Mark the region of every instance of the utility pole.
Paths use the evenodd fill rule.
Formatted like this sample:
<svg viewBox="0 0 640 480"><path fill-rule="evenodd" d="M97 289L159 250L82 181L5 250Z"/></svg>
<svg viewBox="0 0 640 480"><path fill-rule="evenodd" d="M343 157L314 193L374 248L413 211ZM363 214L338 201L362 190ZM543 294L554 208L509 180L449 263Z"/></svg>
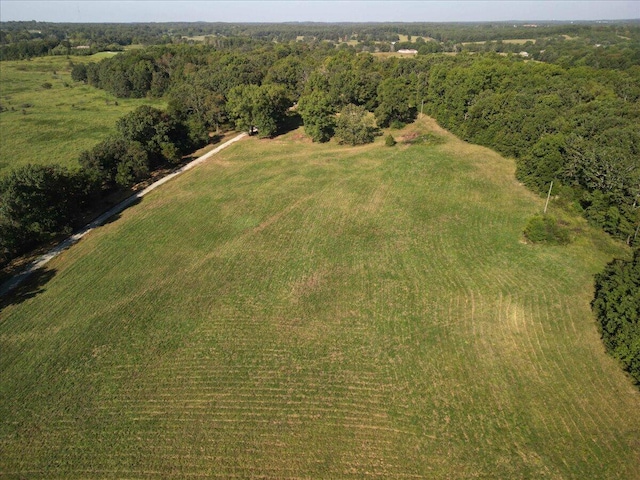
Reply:
<svg viewBox="0 0 640 480"><path fill-rule="evenodd" d="M423 116L423 115L424 99L422 99L421 109L420 114L420 118L424 117Z"/></svg>
<svg viewBox="0 0 640 480"><path fill-rule="evenodd" d="M553 181L552 181L550 186L546 201L543 214L546 214L547 209L553 185Z"/></svg>

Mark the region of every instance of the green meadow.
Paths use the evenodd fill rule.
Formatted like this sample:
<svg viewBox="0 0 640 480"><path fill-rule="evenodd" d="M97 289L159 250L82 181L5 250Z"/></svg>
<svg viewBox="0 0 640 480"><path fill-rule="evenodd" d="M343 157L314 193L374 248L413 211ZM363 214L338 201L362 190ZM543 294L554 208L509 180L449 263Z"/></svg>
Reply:
<svg viewBox="0 0 640 480"><path fill-rule="evenodd" d="M165 101L154 99L117 99L108 93L85 84L75 82L71 79L69 62L79 63L97 61L112 54L107 51L90 56L71 57L55 56L34 58L28 61L0 61L0 145L0 176L12 168L29 163L47 164L54 163L72 167L78 166L77 159L82 151L91 148L115 130L115 124L118 119L138 106L145 104L163 107Z"/></svg>
<svg viewBox="0 0 640 480"><path fill-rule="evenodd" d="M623 249L577 219L568 219L574 241L564 248L525 244L521 232L529 217L542 209L544 202L515 181L513 161L450 136L427 118L393 133L399 143L389 149L380 136L373 145L354 147L311 143L299 129L269 141L249 137L162 187L55 259L0 312L0 476L12 478L255 478L640 479L640 395L602 347L590 306L594 274ZM409 145L401 141L412 132L431 133L426 142Z"/></svg>

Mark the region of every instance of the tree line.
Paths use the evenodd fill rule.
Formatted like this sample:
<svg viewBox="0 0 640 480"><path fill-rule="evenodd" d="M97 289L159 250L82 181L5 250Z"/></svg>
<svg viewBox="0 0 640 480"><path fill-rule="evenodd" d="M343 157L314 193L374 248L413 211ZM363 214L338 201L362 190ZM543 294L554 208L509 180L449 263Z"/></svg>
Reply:
<svg viewBox="0 0 640 480"><path fill-rule="evenodd" d="M313 140L325 141L332 137L334 115L347 105L361 106L374 114L379 127L411 122L420 108L436 118L441 124L464 139L490 147L517 160L517 177L537 193L545 193L553 180L554 195L580 212L591 222L631 245L639 221L640 169L637 161L640 150L640 134L637 128L640 118L640 70L636 66L623 70L586 67L567 67L527 61L517 56L504 57L491 53L451 56L431 55L410 59L379 60L371 55L299 45L261 45L246 52L203 47L169 46L122 54L86 67L86 82L120 96L166 96L173 111L179 114L201 136L227 122L245 129L255 125L260 133L271 137L287 108L299 103L298 110ZM249 113L249 103L261 112Z"/></svg>
<svg viewBox="0 0 640 480"><path fill-rule="evenodd" d="M595 296L592 306L597 316L600 330L605 347L610 354L618 360L636 383L640 385L640 249L637 249L630 260L617 259L610 263L601 274L596 275L595 286Z"/></svg>
<svg viewBox="0 0 640 480"><path fill-rule="evenodd" d="M625 70L640 64L640 39L624 39L612 33L608 35L597 35L597 32L590 32L587 36L573 38L561 35L527 41L523 43L508 43L500 40L466 44L461 45L461 50L465 52L489 52L523 54L526 58L548 63L554 63L566 68L581 66L605 69Z"/></svg>
<svg viewBox="0 0 640 480"><path fill-rule="evenodd" d="M79 156L80 169L70 169L57 165L28 165L13 170L0 179L0 260L3 264L39 245L54 240L80 226L88 213L99 205L104 197L118 189L127 188L140 181L147 179L153 170L163 167L171 167L181 162L183 156L202 144L189 136L188 127L172 114L147 106L142 106L118 120L116 133Z"/></svg>
<svg viewBox="0 0 640 480"><path fill-rule="evenodd" d="M395 46L399 48L413 46L425 54L437 51L458 51L475 47L462 45L469 42L499 42L512 39L533 39L538 46L536 60L547 49L546 58L552 58L556 49L554 40L579 37L591 45L599 44L605 47L625 44L623 56L627 55L627 46L634 43L636 49L640 36L640 27L637 21L621 21L610 24L591 22L568 23L564 22L545 22L534 26L521 22L437 23L418 22L414 23L292 23L286 24L264 23L188 23L182 22L115 24L92 24L31 22L0 22L0 60L21 59L50 54L66 55L111 50L119 50L128 45L153 45L201 42L217 45L229 39L250 39L263 42L289 43L299 41L310 43L326 42L362 51L388 51L393 48L392 42L400 42L400 35L407 36L410 43ZM495 51L511 51L508 44L494 45ZM346 41L357 41L357 46L347 46ZM615 56L607 52L606 57L613 63ZM77 51L78 46L90 48ZM574 57L562 54L563 59ZM544 43L551 38L551 43Z"/></svg>
<svg viewBox="0 0 640 480"><path fill-rule="evenodd" d="M635 66L624 71L585 67L569 67L531 62L517 56L505 57L490 53L449 57L435 54L407 59L380 59L368 54L296 43L286 45L257 43L236 48L219 48L208 46L170 45L123 53L96 63L72 65L72 77L122 97L165 97L168 101L170 122L146 111L147 123L160 122L165 133L156 135L154 144L123 132L122 136L137 146L124 148L122 142L110 142L109 149L129 152L119 171L109 167L108 181L126 185L128 179L139 179L161 161L175 161L168 145L176 145L174 151L185 152L185 146L206 143L209 132L228 127L251 131L255 128L260 136L272 137L286 120L288 110L294 105L313 141L328 141L339 130L341 142L353 143L354 135L347 141L337 113L348 107L350 119L357 106L374 116L376 125L365 125L361 138L370 139L376 127L398 126L412 121L420 108L437 119L440 124L464 139L487 146L516 159L518 178L535 192L546 193L551 183L558 201L580 212L592 223L630 244L638 243L636 230L640 220L640 133L637 128L640 118L640 70ZM134 154L139 142L146 149L147 157ZM366 115L358 115L360 128L368 121ZM80 164L87 167L92 163L83 154ZM163 135L171 140L156 140Z"/></svg>

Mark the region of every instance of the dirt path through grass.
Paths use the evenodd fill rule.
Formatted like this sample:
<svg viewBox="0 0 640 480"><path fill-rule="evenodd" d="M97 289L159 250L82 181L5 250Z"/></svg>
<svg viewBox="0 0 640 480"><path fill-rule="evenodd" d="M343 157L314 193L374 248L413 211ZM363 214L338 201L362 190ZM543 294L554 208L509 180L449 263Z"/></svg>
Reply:
<svg viewBox="0 0 640 480"><path fill-rule="evenodd" d="M62 242L55 247L32 262L21 272L3 283L0 287L0 297L9 293L23 282L37 270L43 267L51 260L78 241L92 230L104 224L107 220L121 212L136 202L150 192L179 175L205 162L212 156L246 136L246 133L241 133L207 153L169 174L140 191L139 191L116 205L85 226L85 227Z"/></svg>

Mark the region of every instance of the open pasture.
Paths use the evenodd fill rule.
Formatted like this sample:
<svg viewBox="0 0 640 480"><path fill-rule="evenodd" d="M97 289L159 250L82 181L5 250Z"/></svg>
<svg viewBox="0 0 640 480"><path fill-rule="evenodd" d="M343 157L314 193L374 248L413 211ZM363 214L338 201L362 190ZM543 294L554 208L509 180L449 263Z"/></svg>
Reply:
<svg viewBox="0 0 640 480"><path fill-rule="evenodd" d="M427 36L419 37L421 36L412 36L411 41L413 43L415 43L418 38L421 38L426 41L432 41L436 40L432 38ZM409 40L409 36L405 34L398 34L399 41L402 42L408 42Z"/></svg>
<svg viewBox="0 0 640 480"><path fill-rule="evenodd" d="M537 39L504 39L502 40L498 40L505 44L516 44L523 45L529 42L535 43ZM468 45L481 44L492 43L496 41L477 41L475 42L462 42L462 45Z"/></svg>
<svg viewBox="0 0 640 480"><path fill-rule="evenodd" d="M544 204L513 179L514 162L449 136L426 118L393 134L399 141L408 130L433 131L447 142L384 147L383 137L363 148L311 143L297 130L273 140L246 139L153 193L53 261L47 271L0 312L0 475L31 478L481 478L628 479L640 477L640 399L637 391L603 350L589 306L594 275L619 247L585 225L568 247L543 247L524 244L521 233L527 218Z"/></svg>
<svg viewBox="0 0 640 480"><path fill-rule="evenodd" d="M28 163L55 163L70 167L77 166L78 155L84 150L91 148L115 130L115 124L118 119L143 103L162 107L165 101L152 99L117 99L108 93L90 86L75 82L71 79L69 62L81 63L99 60L114 53L104 52L92 56L69 57L59 56L41 57L30 60L0 62L0 103L2 107L0 114L0 175L4 174L8 169Z"/></svg>

